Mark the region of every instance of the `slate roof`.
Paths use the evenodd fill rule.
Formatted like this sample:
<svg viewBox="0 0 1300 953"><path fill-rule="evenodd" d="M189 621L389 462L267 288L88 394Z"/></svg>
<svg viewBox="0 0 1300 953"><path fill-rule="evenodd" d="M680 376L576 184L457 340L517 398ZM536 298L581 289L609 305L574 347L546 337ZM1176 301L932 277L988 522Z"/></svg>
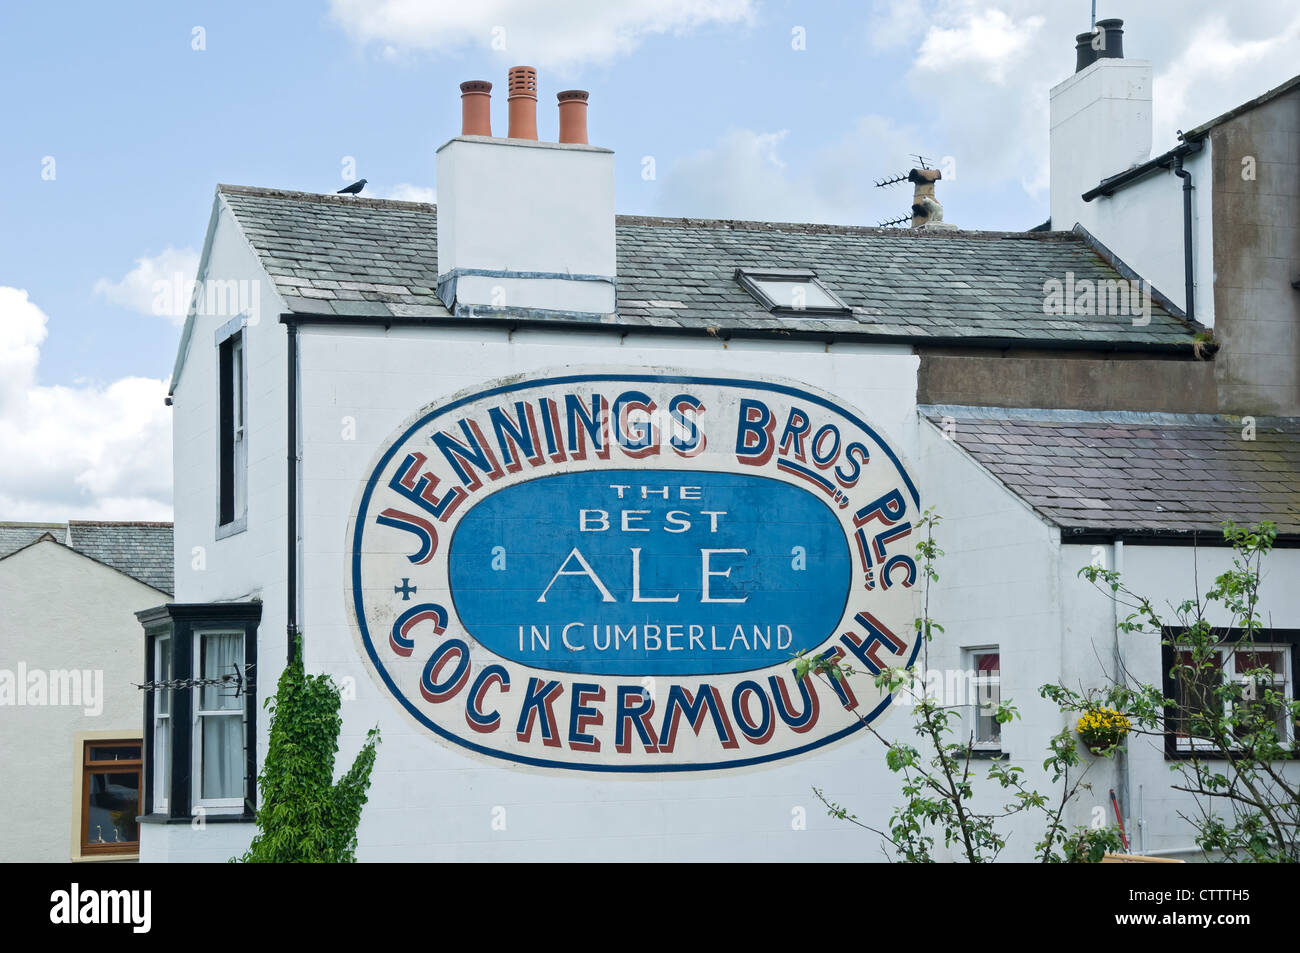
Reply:
<svg viewBox="0 0 1300 953"><path fill-rule="evenodd" d="M831 335L900 342L1067 346L1148 350L1191 347L1193 329L1177 315L1154 303L1149 325L1135 327L1130 316L1057 316L1043 313L1044 283L1050 279L1118 279L1121 274L1076 233L923 231L837 226L618 216L616 220L618 313L604 323L627 327L736 333ZM436 207L425 204L222 185L217 189L292 312L317 315L451 318L437 295ZM735 268L812 268L854 311L846 316L771 315L735 282Z"/></svg>
<svg viewBox="0 0 1300 953"><path fill-rule="evenodd" d="M0 523L0 560L34 542L47 533L51 534L57 540L61 542L66 541L67 524L45 523Z"/></svg>
<svg viewBox="0 0 1300 953"><path fill-rule="evenodd" d="M173 545L173 524L158 522L127 522L71 521L65 524L49 523L0 523L0 560L33 543L48 533L59 543L170 595L174 593Z"/></svg>
<svg viewBox="0 0 1300 953"><path fill-rule="evenodd" d="M69 545L80 552L108 565L166 593L174 593L173 528L172 523L126 522L100 522L70 521L69 526Z"/></svg>
<svg viewBox="0 0 1300 953"><path fill-rule="evenodd" d="M1043 516L1062 528L1063 538L1086 534L1207 534L1207 542L1220 538L1224 519L1243 525L1267 519L1276 523L1280 535L1300 536L1300 418L1257 418L1253 440L1244 438L1242 418L1205 415L1027 410L932 406L921 406L921 413L938 426L951 417L950 434L958 445Z"/></svg>

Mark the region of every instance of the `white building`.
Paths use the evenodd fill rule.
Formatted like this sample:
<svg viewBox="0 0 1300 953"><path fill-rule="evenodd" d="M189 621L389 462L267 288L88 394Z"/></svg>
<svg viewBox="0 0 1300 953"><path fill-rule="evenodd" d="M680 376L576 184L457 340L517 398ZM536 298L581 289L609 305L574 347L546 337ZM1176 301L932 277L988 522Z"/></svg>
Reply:
<svg viewBox="0 0 1300 953"><path fill-rule="evenodd" d="M863 673L836 687L793 678L791 652L838 653L859 669L917 658L914 520L929 506L941 513L942 578L931 605L947 632L930 650L931 667L972 671L1018 703L1024 717L998 732L968 709L982 752L1008 757L1041 787L1046 744L1066 720L1037 694L1045 681L1103 682L1115 657L1115 606L1075 576L1101 557L1156 600L1180 600L1226 560L1218 522L1275 519L1287 546L1300 539L1300 404L1292 383L1233 381L1231 410L1262 393L1255 441L1220 411L1219 363L1263 321L1297 324L1294 295L1276 289L1277 315L1216 309L1222 350L1204 354L1172 288L1184 274L1152 256L1156 292L1108 309L1095 301L1146 277L1145 244L1128 245L1120 206L1151 217L1160 242L1181 250L1182 207L1141 206L1157 179L1114 189L1084 229L1003 233L637 218L614 214L613 153L585 144L585 97L560 93L565 143L527 136L536 76L511 74L511 137L489 135L485 83L464 85L465 131L437 151L439 206L230 186L218 186L199 275L262 305L234 317L194 314L187 322L174 376L177 604L143 614L151 676L164 664L180 679L238 671L256 687L246 695L176 692L163 718L148 694L143 860L224 860L246 848L267 732L263 711L295 629L304 632L307 668L330 673L345 687L343 761L376 723L384 734L360 833L360 860L663 859L863 859L879 857L876 840L827 817L811 789L883 824L899 789L864 721L892 736L908 723ZM1053 148L1053 221L1067 229L1094 207L1066 200L1146 157L1141 145L1090 162L1057 162L1060 143L1107 130L1119 73L1150 77L1149 67L1109 58L1087 66L1054 93ZM1070 820L1086 824L1114 787L1137 851L1186 850L1192 841L1169 783L1170 740L1096 767L1095 789ZM1295 548L1271 556L1265 606L1291 682L1300 617ZM1159 639L1126 635L1118 648L1131 671L1159 679ZM1027 857L1036 835L1027 827L1014 835L1007 856ZM1300 192L1296 166L1278 163L1275 187ZM1115 128L1141 136L1139 116Z"/></svg>
<svg viewBox="0 0 1300 953"><path fill-rule="evenodd" d="M141 812L142 737L141 694L135 686L144 680L143 648L133 614L171 596L172 584L172 524L74 521L60 524L0 523L0 763L8 780L0 792L0 815L6 819L6 835L0 845L0 861L46 862L135 860L139 850L137 817Z"/></svg>

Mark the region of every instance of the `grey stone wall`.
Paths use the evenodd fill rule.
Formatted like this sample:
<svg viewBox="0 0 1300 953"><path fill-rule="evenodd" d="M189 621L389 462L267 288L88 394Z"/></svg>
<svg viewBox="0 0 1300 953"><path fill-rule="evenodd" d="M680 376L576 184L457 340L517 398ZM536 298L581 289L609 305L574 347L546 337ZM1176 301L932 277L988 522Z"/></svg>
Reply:
<svg viewBox="0 0 1300 953"><path fill-rule="evenodd" d="M1044 408L1094 410L1124 410L1182 413L1215 413L1218 409L1215 385L1215 367L1212 362L1051 354L1016 356L942 353L922 350L918 381L918 402L1022 408Z"/></svg>
<svg viewBox="0 0 1300 953"><path fill-rule="evenodd" d="M1225 413L1300 416L1300 292L1290 284L1300 277L1300 88L1221 123L1212 133L1215 334L1221 345L1215 364L1220 407Z"/></svg>

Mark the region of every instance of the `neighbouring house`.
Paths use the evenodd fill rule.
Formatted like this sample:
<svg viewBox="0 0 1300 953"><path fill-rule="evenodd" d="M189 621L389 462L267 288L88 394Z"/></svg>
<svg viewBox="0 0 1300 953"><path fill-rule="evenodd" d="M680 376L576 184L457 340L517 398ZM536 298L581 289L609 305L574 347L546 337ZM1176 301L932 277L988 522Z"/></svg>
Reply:
<svg viewBox="0 0 1300 953"><path fill-rule="evenodd" d="M71 521L62 524L0 522L0 758L8 782L0 794L0 812L6 819L6 835L0 849L0 860L32 862L136 860L139 850L137 817L141 812L142 742L141 693L136 686L144 681L143 649L133 613L170 597L173 589L172 525L168 523Z"/></svg>
<svg viewBox="0 0 1300 953"><path fill-rule="evenodd" d="M1281 533L1265 579L1266 641L1280 687L1294 694L1300 613L1300 414L1294 363L1300 331L1296 226L1265 210L1300 196L1295 83L1200 128L1185 145L1150 166L1150 64L1122 58L1118 21L1103 21L1106 56L1080 55L1077 72L1052 93L1052 228L1010 233L963 230L943 221L936 170L917 170L913 229L630 217L614 214L613 152L587 143L587 93L559 92L560 142L536 140L537 73L510 70L508 135L492 135L490 82L462 83L462 131L437 150L438 206L237 186L217 186L199 277L260 308L189 315L173 376L177 600L139 613L149 680L164 672L191 688L142 695L146 773L142 860L224 860L247 847L268 735L264 708L296 633L303 633L307 668L333 674L344 692L341 758L350 758L376 723L384 734L358 839L360 860L652 859L875 859L877 843L827 816L813 791L885 823L899 791L867 723L890 737L909 729L903 701L877 690L870 672L921 660L962 686L967 728L983 756L1010 758L1039 787L1048 741L1067 721L1037 690L1057 679L1098 686L1117 664L1157 682L1163 665L1158 636L1116 635L1116 605L1076 576L1101 559L1158 602L1182 600L1228 563L1219 523L1274 519ZM1067 819L1081 825L1119 805L1135 852L1196 853L1167 769L1183 742L1171 732L1094 768L1094 792ZM923 657L913 626L921 589L914 528L928 507L941 514L942 573L931 607L947 629ZM794 652L847 660L857 673L841 683L797 677ZM1257 194L1237 176L1236 130L1251 129ZM1024 717L1000 727L980 699L1011 696ZM1017 826L1006 856L1028 857L1036 835ZM1196 177L1187 227L1178 170Z"/></svg>

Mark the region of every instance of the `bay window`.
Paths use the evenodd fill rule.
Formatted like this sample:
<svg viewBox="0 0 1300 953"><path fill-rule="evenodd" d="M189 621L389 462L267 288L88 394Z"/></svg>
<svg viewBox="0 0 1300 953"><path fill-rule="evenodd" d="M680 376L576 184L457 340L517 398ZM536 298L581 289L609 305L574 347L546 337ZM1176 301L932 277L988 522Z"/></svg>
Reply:
<svg viewBox="0 0 1300 953"><path fill-rule="evenodd" d="M256 797L256 655L260 602L205 604L169 604L138 613L148 641L145 702L145 822L178 822L202 813L207 819L252 819Z"/></svg>
<svg viewBox="0 0 1300 953"><path fill-rule="evenodd" d="M242 807L243 799L245 717L238 690L243 674L243 636L241 632L195 632L200 684L195 690L198 701L194 729L194 775L199 778L198 804L207 807ZM212 684L212 680L233 675L238 677L224 683Z"/></svg>
<svg viewBox="0 0 1300 953"><path fill-rule="evenodd" d="M165 635L158 635L152 639L152 651L154 680L158 686L155 690L153 701L152 744L152 762L156 767L153 776L152 799L157 809L165 812L167 808L170 770L169 742L171 733L170 724L171 698L172 692L168 685L172 679L170 637Z"/></svg>

